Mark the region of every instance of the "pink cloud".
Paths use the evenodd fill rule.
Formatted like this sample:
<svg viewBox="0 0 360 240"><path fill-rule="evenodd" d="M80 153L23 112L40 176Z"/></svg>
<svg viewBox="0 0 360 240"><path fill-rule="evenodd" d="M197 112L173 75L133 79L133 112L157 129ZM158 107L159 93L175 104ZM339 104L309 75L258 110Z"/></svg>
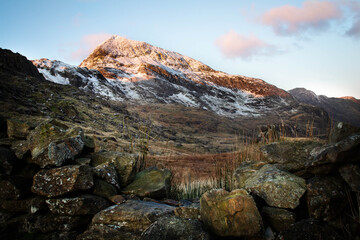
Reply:
<svg viewBox="0 0 360 240"><path fill-rule="evenodd" d="M82 60L88 56L99 44L111 37L111 34L104 33L101 33L97 34L91 34L83 36L81 40L78 42L74 44L77 48L76 50L71 53L70 58L71 60L76 61Z"/></svg>
<svg viewBox="0 0 360 240"><path fill-rule="evenodd" d="M327 1L322 1L308 0L303 3L301 8L289 5L278 7L271 9L264 13L261 17L261 22L266 25L271 26L275 32L280 35L294 35L302 33L304 31L318 29L316 30L322 29L327 27L331 21L341 19L342 17L342 13L338 5L333 2Z"/></svg>
<svg viewBox="0 0 360 240"><path fill-rule="evenodd" d="M252 35L247 36L238 34L237 32L231 30L224 35L220 36L215 42L215 43L219 48L223 55L228 58L238 58L238 57L246 59L250 58L256 55L267 55L274 52L275 48L267 43Z"/></svg>

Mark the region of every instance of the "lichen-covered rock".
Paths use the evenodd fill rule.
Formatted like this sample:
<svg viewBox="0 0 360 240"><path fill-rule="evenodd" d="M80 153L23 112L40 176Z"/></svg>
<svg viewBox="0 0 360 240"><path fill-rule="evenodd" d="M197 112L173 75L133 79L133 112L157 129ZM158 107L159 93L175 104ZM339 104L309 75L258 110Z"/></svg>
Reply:
<svg viewBox="0 0 360 240"><path fill-rule="evenodd" d="M102 180L96 179L95 179L94 183L93 194L99 196L106 198L108 198L112 196L117 195L117 191L115 187L112 185Z"/></svg>
<svg viewBox="0 0 360 240"><path fill-rule="evenodd" d="M343 122L337 122L331 129L329 136L329 142L330 144L338 142L343 140L352 135L356 133L360 133L360 128L359 128Z"/></svg>
<svg viewBox="0 0 360 240"><path fill-rule="evenodd" d="M18 199L23 197L27 195L26 194L30 192L29 190L31 183L29 185L29 183L24 177L18 176L10 176L5 180L1 180L0 183L0 199Z"/></svg>
<svg viewBox="0 0 360 240"><path fill-rule="evenodd" d="M265 200L268 205L281 208L290 208L294 209L299 205L299 201L302 196L306 190L306 184L305 180L292 174L278 169L274 166L270 165L265 165L249 178L245 181L245 188L259 196Z"/></svg>
<svg viewBox="0 0 360 240"><path fill-rule="evenodd" d="M22 121L14 119L7 119L7 134L9 138L15 138L22 139L26 139L30 132L30 130L34 128L35 126L29 122Z"/></svg>
<svg viewBox="0 0 360 240"><path fill-rule="evenodd" d="M279 240L316 240L320 239L335 240L343 240L343 238L333 229L327 224L314 219L306 219L296 223L287 230L279 234L276 239Z"/></svg>
<svg viewBox="0 0 360 240"><path fill-rule="evenodd" d="M201 218L205 226L215 234L222 237L233 236L237 237L242 236L253 236L258 234L262 229L262 219L253 199L245 190L241 189L234 190L231 192L221 189L213 189L202 195L200 202L200 208Z"/></svg>
<svg viewBox="0 0 360 240"><path fill-rule="evenodd" d="M94 176L105 181L110 184L111 184L117 188L118 189L120 189L119 181L117 172L114 165L110 162L107 162L96 166L94 169Z"/></svg>
<svg viewBox="0 0 360 240"><path fill-rule="evenodd" d="M0 147L0 174L10 175L14 167L15 161L15 153L10 150L6 148L2 147Z"/></svg>
<svg viewBox="0 0 360 240"><path fill-rule="evenodd" d="M285 209L270 207L263 207L261 212L263 217L270 226L271 228L277 232L285 231L286 230L291 227L291 225L295 223L296 218L295 214Z"/></svg>
<svg viewBox="0 0 360 240"><path fill-rule="evenodd" d="M329 221L333 219L339 215L343 210L347 203L346 199L347 199L346 194L345 185L340 177L326 176L316 176L308 181L307 186L306 200L309 214L310 217L315 218L320 220Z"/></svg>
<svg viewBox="0 0 360 240"><path fill-rule="evenodd" d="M316 141L281 141L283 142L278 142L270 143L260 148L265 158L264 161L274 165L280 169L288 171L293 172L301 170L305 168L304 163L309 159L311 150L317 147L322 146L322 144Z"/></svg>
<svg viewBox="0 0 360 240"><path fill-rule="evenodd" d="M138 160L138 155L134 154L125 153L117 152L99 152L91 154L92 160L92 165L95 167L101 164L109 162L109 163L113 163L115 167L118 174L118 175L120 186L125 186L129 184L134 178L136 173L136 167Z"/></svg>
<svg viewBox="0 0 360 240"><path fill-rule="evenodd" d="M266 163L262 161L250 161L248 162L242 162L236 170L234 174L234 184L235 188L244 188L245 186L245 181L251 176L257 172L262 166L266 165Z"/></svg>
<svg viewBox="0 0 360 240"><path fill-rule="evenodd" d="M352 190L352 191L360 193L360 166L357 164L350 164L342 166L339 170L340 174L342 177L350 187Z"/></svg>
<svg viewBox="0 0 360 240"><path fill-rule="evenodd" d="M36 215L28 215L25 219L20 229L21 232L34 233L48 233L58 231L68 232L81 226L84 226L89 223L90 218L86 216L62 216L50 214Z"/></svg>
<svg viewBox="0 0 360 240"><path fill-rule="evenodd" d="M169 194L171 173L169 170L165 169L149 168L138 173L136 176L134 181L124 189L121 191L125 194L134 194L140 197L148 197L158 199L164 198Z"/></svg>
<svg viewBox="0 0 360 240"><path fill-rule="evenodd" d="M80 190L85 190L90 189L93 185L93 173L91 167L87 166L71 165L73 166L67 166L46 170L45 169L40 171L34 176L33 183L31 190L36 194L43 196L50 197L55 197Z"/></svg>
<svg viewBox="0 0 360 240"><path fill-rule="evenodd" d="M321 147L313 149L310 154L310 158L308 160L305 164L306 167L309 168L315 167L327 164L342 163L342 164L346 163L357 162L360 160L360 135L353 135L339 142Z"/></svg>
<svg viewBox="0 0 360 240"><path fill-rule="evenodd" d="M149 228L144 231L141 236L141 240L163 240L167 239L178 240L205 240L210 239L209 234L205 232L202 228L201 222L197 220L180 218L173 216L165 216L160 218L152 224L151 224Z"/></svg>
<svg viewBox="0 0 360 240"><path fill-rule="evenodd" d="M198 203L193 203L193 204L185 206L182 206L175 208L174 213L175 211L175 215L181 218L192 219L199 220L201 219L200 208L200 204Z"/></svg>
<svg viewBox="0 0 360 240"><path fill-rule="evenodd" d="M54 120L50 120L44 122L35 128L30 134L28 138L29 146L31 153L32 157L31 162L37 164L43 168L50 165L58 166L62 166L67 160L73 160L82 150L84 146L84 134L82 129L78 128L70 129L66 126Z"/></svg>
<svg viewBox="0 0 360 240"><path fill-rule="evenodd" d="M103 198L97 196L86 194L87 195L82 195L78 197L69 198L47 199L46 203L52 213L60 215L67 215L71 216L78 215L93 215L102 210L110 206L109 202Z"/></svg>
<svg viewBox="0 0 360 240"><path fill-rule="evenodd" d="M151 202L146 202L135 200L129 200L124 203L119 205L115 205L99 212L93 218L92 223L87 231L77 238L80 239L97 239L96 237L101 237L98 239L120 239L127 240L140 239L141 233L149 227L154 222L161 217L166 215L173 214L174 207L168 205Z"/></svg>

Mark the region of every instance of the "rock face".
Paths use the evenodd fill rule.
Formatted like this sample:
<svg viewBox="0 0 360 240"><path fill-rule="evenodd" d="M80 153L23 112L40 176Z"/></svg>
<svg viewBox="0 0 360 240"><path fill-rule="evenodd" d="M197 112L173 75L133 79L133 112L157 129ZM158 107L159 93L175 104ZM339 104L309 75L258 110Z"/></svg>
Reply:
<svg viewBox="0 0 360 240"><path fill-rule="evenodd" d="M73 166L67 166L45 170L45 169L38 172L34 177L32 189L32 192L39 195L49 197L55 197L80 190L85 190L90 189L93 185L93 175L91 167L87 166L71 165Z"/></svg>
<svg viewBox="0 0 360 240"><path fill-rule="evenodd" d="M262 229L262 220L255 203L253 199L246 191L241 189L232 191L230 193L225 190L219 189L214 189L202 195L200 202L200 206L201 218L205 226L218 236L225 237L233 236L237 237L242 236L253 236L259 233Z"/></svg>
<svg viewBox="0 0 360 240"><path fill-rule="evenodd" d="M180 218L173 216L166 216L160 218L155 222L147 229L142 233L141 238L143 240L162 240L166 239L179 240L206 240L210 239L209 233L203 232L201 222L197 220L188 219Z"/></svg>
<svg viewBox="0 0 360 240"><path fill-rule="evenodd" d="M125 194L133 194L140 197L148 197L152 198L159 199L166 197L169 193L170 189L170 185L171 171L164 169L151 168L142 171L137 174L134 181L124 189L121 191Z"/></svg>
<svg viewBox="0 0 360 240"><path fill-rule="evenodd" d="M310 217L315 218L320 220L329 221L340 215L347 203L347 198L345 190L345 185L340 177L326 176L316 176L308 181L307 186L306 200Z"/></svg>
<svg viewBox="0 0 360 240"><path fill-rule="evenodd" d="M140 239L141 233L149 227L154 222L161 217L166 215L173 214L174 207L169 206L164 204L160 204L152 202L146 202L135 200L129 200L122 204L112 206L96 214L89 229L78 238L81 239L96 239L96 237L105 234L113 237L108 239Z"/></svg>
<svg viewBox="0 0 360 240"><path fill-rule="evenodd" d="M118 175L120 186L125 186L131 182L134 178L136 173L136 167L138 160L138 155L126 153L116 152L100 152L92 154L93 166L96 167L101 164L108 163L112 163L115 167L118 174Z"/></svg>
<svg viewBox="0 0 360 240"><path fill-rule="evenodd" d="M46 200L46 203L52 213L60 215L76 216L77 215L93 215L102 210L106 208L110 205L108 201L100 197L92 195L83 195L73 198L66 198L50 199Z"/></svg>
<svg viewBox="0 0 360 240"><path fill-rule="evenodd" d="M265 200L267 204L271 206L283 208L290 208L294 209L299 205L299 201L302 196L306 190L306 184L305 180L287 172L279 170L275 166L269 165L265 165L259 170L249 178L245 182L245 188L259 196Z"/></svg>

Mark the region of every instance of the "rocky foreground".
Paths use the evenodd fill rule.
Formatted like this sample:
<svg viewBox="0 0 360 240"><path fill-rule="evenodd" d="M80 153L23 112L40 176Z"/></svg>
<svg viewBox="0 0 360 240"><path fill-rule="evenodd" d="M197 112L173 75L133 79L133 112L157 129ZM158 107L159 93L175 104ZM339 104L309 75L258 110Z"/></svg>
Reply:
<svg viewBox="0 0 360 240"><path fill-rule="evenodd" d="M96 151L94 140L80 128L71 128L56 120L49 119L37 124L13 119L6 119L6 130L1 133L0 148L0 169L1 173L0 190L0 239L217 239L359 239L360 227L359 223L360 161L360 134L341 122L333 130L330 137L330 143L325 145L311 141L279 142L266 145L261 149L265 156L264 161L248 161L241 164L234 175L236 188L230 192L223 189L214 189L207 192L199 200L170 200L169 195L171 174L169 170L151 167L141 171L142 158L135 154L125 152L103 151Z"/></svg>

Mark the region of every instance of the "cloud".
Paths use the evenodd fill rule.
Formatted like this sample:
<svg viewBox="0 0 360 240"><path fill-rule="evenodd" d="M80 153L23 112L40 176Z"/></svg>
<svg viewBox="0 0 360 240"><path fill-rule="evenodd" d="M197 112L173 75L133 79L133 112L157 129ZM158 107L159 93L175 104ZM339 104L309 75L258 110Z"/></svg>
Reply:
<svg viewBox="0 0 360 240"><path fill-rule="evenodd" d="M231 29L229 32L219 37L215 42L215 43L222 53L226 58L239 58L248 59L254 56L259 55L269 55L276 52L276 48L273 46L265 42L253 35L246 36L239 34Z"/></svg>
<svg viewBox="0 0 360 240"><path fill-rule="evenodd" d="M309 30L319 30L327 28L331 21L338 20L342 18L342 14L341 10L339 6L333 2L327 1L322 1L308 0L303 3L301 8L289 5L273 8L264 13L260 18L260 21L264 24L272 27L275 33L279 35L298 35Z"/></svg>
<svg viewBox="0 0 360 240"><path fill-rule="evenodd" d="M83 36L80 41L77 42L73 44L76 48L70 55L70 60L75 61L80 61L87 57L99 44L111 37L111 34L104 33L101 33L97 34L91 34Z"/></svg>
<svg viewBox="0 0 360 240"><path fill-rule="evenodd" d="M348 31L345 34L348 36L356 38L360 38L360 3L355 1L342 1L342 4L345 6L354 14L353 19L352 25Z"/></svg>

